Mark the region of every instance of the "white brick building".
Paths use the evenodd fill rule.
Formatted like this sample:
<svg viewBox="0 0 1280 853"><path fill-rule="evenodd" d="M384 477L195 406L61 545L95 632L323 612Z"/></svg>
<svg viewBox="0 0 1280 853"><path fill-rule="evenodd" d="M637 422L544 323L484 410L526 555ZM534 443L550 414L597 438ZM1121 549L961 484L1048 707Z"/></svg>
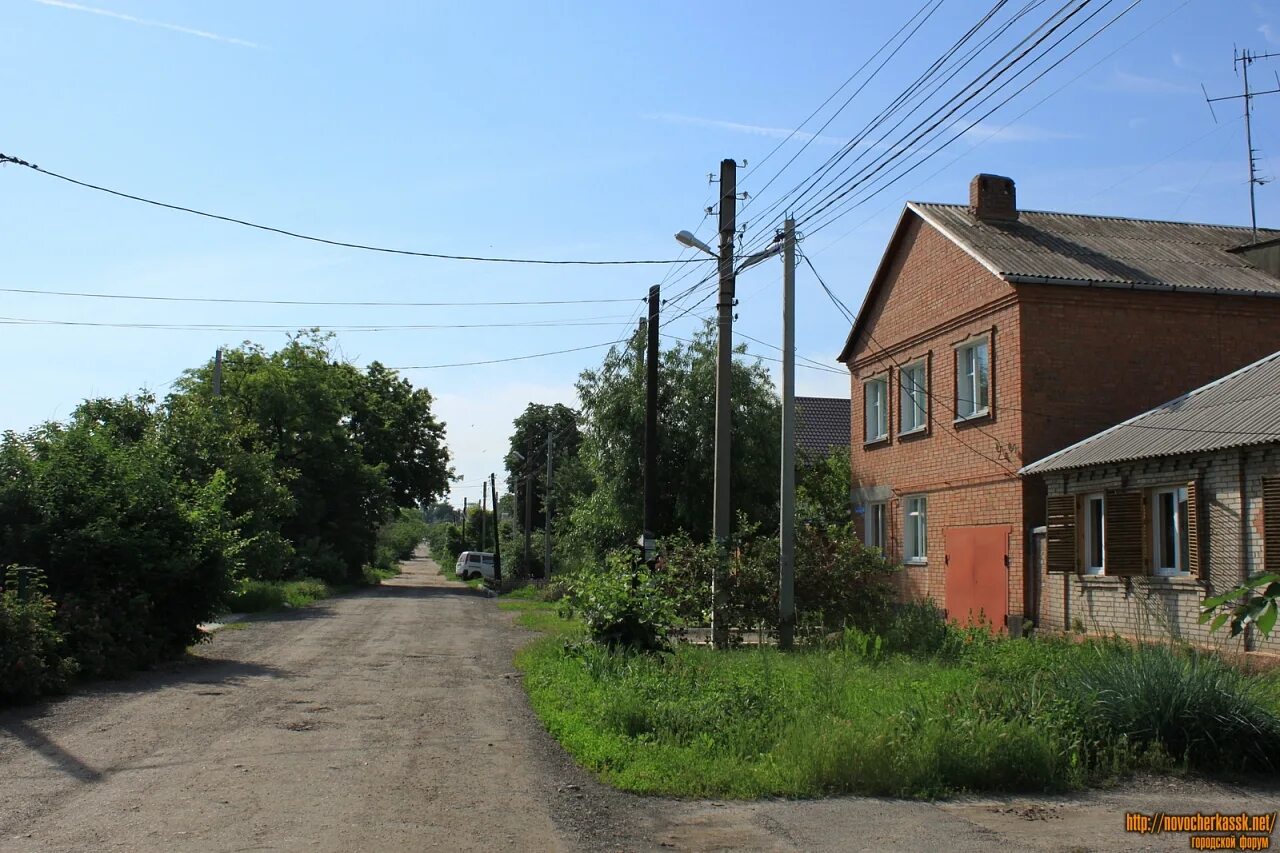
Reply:
<svg viewBox="0 0 1280 853"><path fill-rule="evenodd" d="M1267 639L1253 632L1231 641L1225 628L1212 636L1199 621L1201 601L1238 585L1248 575L1280 569L1280 351L1242 369L1023 468L1022 475L1043 477L1048 497L1048 515L1041 561L1038 625L1045 629L1180 640L1231 649L1280 653L1280 630Z"/></svg>

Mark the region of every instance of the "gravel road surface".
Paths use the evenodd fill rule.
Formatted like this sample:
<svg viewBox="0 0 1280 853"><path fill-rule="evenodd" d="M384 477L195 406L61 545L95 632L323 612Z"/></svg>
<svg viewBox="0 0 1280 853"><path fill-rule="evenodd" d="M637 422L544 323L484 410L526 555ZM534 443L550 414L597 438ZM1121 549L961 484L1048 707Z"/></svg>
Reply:
<svg viewBox="0 0 1280 853"><path fill-rule="evenodd" d="M531 637L482 594L444 579L429 558L407 561L403 575L376 588L222 629L186 659L120 682L100 682L60 701L0 712L0 850L246 851L251 850L362 851L601 851L1106 850L1188 850L1188 837L1125 835L1124 812L1275 811L1280 793L1166 779L1072 798L966 799L938 804L855 798L797 802L720 803L636 797L610 790L577 768L547 736L529 709L512 663L513 652Z"/></svg>

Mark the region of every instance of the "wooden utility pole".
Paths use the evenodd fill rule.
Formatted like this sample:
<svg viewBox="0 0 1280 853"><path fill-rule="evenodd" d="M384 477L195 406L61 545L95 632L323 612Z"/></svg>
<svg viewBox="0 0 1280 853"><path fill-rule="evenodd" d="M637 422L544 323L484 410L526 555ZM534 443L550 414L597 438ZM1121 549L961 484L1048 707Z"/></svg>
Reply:
<svg viewBox="0 0 1280 853"><path fill-rule="evenodd" d="M656 519L658 495L657 473L658 437L659 324L660 296L660 285L650 286L648 295L645 427L644 431L643 514L642 544L644 560L652 570L656 557Z"/></svg>
<svg viewBox="0 0 1280 853"><path fill-rule="evenodd" d="M466 544L466 526L468 506L468 498L464 496L464 505L462 513L462 517L461 530L463 543Z"/></svg>
<svg viewBox="0 0 1280 853"><path fill-rule="evenodd" d="M551 526L551 516L554 434L549 433L546 442L547 466L544 496L544 578L550 578L551 572L552 539Z"/></svg>
<svg viewBox="0 0 1280 853"><path fill-rule="evenodd" d="M488 483L482 482L482 509L480 519L481 521L479 547L479 551L485 551L487 544L487 525ZM496 507L496 491L495 493L495 509ZM495 523L496 521L496 511L495 513Z"/></svg>
<svg viewBox="0 0 1280 853"><path fill-rule="evenodd" d="M795 454L795 231L794 220L788 216L784 223L783 244L784 271L783 280L783 355L782 380L780 542L779 579L779 646L784 649L792 648L795 625L794 582Z"/></svg>
<svg viewBox="0 0 1280 853"><path fill-rule="evenodd" d="M490 479L490 486L494 497L495 517L494 566L495 581L501 581L502 576L501 571L500 535L497 520L497 502L496 479L495 474L491 472Z"/></svg>
<svg viewBox="0 0 1280 853"><path fill-rule="evenodd" d="M713 533L718 553L712 584L712 637L716 647L725 648L728 644L728 627L724 620L724 611L727 603L725 585L732 518L730 495L732 411L731 407L732 329L735 292L734 248L736 233L736 161L726 158L721 164L720 181L718 270L719 280L715 426L713 516Z"/></svg>
<svg viewBox="0 0 1280 853"><path fill-rule="evenodd" d="M533 442L531 436L527 442L527 451L525 463L524 534L524 545L523 564L526 571L530 571L530 556L532 513L532 480L534 468L533 461Z"/></svg>

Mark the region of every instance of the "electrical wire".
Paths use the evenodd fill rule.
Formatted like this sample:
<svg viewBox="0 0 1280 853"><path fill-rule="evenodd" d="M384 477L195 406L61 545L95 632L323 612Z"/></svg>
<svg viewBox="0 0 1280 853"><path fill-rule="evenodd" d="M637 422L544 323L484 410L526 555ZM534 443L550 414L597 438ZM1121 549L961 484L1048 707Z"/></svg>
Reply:
<svg viewBox="0 0 1280 853"><path fill-rule="evenodd" d="M565 327L612 326L616 317L510 322L506 323L488 322L469 324L344 325L338 326L299 324L241 324L158 323L83 321L0 316L0 325L57 326L91 327L184 331L217 331L240 332L277 331L290 332L300 329L315 329L321 331L364 332L442 330L500 328L540 328L557 329Z"/></svg>
<svg viewBox="0 0 1280 853"><path fill-rule="evenodd" d="M615 340L577 347L510 357L467 362L433 364L429 365L398 366L387 369L402 371L409 370L422 370L477 366L513 362L596 349L614 346L619 342Z"/></svg>
<svg viewBox="0 0 1280 853"><path fill-rule="evenodd" d="M560 300L467 301L451 302L283 300L211 297L184 297L30 289L0 287L0 292L18 294L101 299L189 303L356 307L483 307L628 303L636 301L632 298L574 299Z"/></svg>
<svg viewBox="0 0 1280 853"><path fill-rule="evenodd" d="M611 266L634 265L664 265L691 263L695 260L661 260L639 259L617 260L583 260L494 257L463 255L402 249L324 238L175 204L160 201L94 184L44 169L23 159L0 153L0 164L8 163L25 167L33 171L85 188L126 199L166 209L229 223L306 241L339 247L387 254L449 260L513 264Z"/></svg>

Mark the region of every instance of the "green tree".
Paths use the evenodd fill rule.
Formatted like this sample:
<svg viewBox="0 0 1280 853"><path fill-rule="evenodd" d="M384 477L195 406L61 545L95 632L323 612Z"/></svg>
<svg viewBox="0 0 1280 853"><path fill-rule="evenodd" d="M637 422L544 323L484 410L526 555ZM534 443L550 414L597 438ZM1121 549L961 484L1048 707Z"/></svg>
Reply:
<svg viewBox="0 0 1280 853"><path fill-rule="evenodd" d="M852 519L852 507L851 494L852 484L849 447L835 449L825 456L817 457L798 456L796 475L796 508L797 520L827 526L848 524Z"/></svg>
<svg viewBox="0 0 1280 853"><path fill-rule="evenodd" d="M584 436L580 457L588 475L579 482L566 535L572 547L592 560L616 546L634 541L642 524L642 464L644 421L644 376L634 349L612 348L599 369L583 372L577 384L583 412ZM687 345L677 343L662 353L659 380L658 536L684 530L702 542L711 536L714 461L715 329L708 322ZM750 522L776 526L778 493L780 405L768 373L760 362L735 361L732 371L733 427L731 482L733 508Z"/></svg>
<svg viewBox="0 0 1280 853"><path fill-rule="evenodd" d="M507 486L515 496L516 525L523 530L525 514L525 472L532 471L532 485L531 520L533 529L546 529L545 503L546 483L546 447L548 435L554 436L553 451L553 482L565 461L577 458L582 441L579 425L579 416L576 411L562 404L546 405L530 403L522 414L513 421L514 431L510 440L510 452L506 460ZM515 454L516 452L526 457L523 462Z"/></svg>

